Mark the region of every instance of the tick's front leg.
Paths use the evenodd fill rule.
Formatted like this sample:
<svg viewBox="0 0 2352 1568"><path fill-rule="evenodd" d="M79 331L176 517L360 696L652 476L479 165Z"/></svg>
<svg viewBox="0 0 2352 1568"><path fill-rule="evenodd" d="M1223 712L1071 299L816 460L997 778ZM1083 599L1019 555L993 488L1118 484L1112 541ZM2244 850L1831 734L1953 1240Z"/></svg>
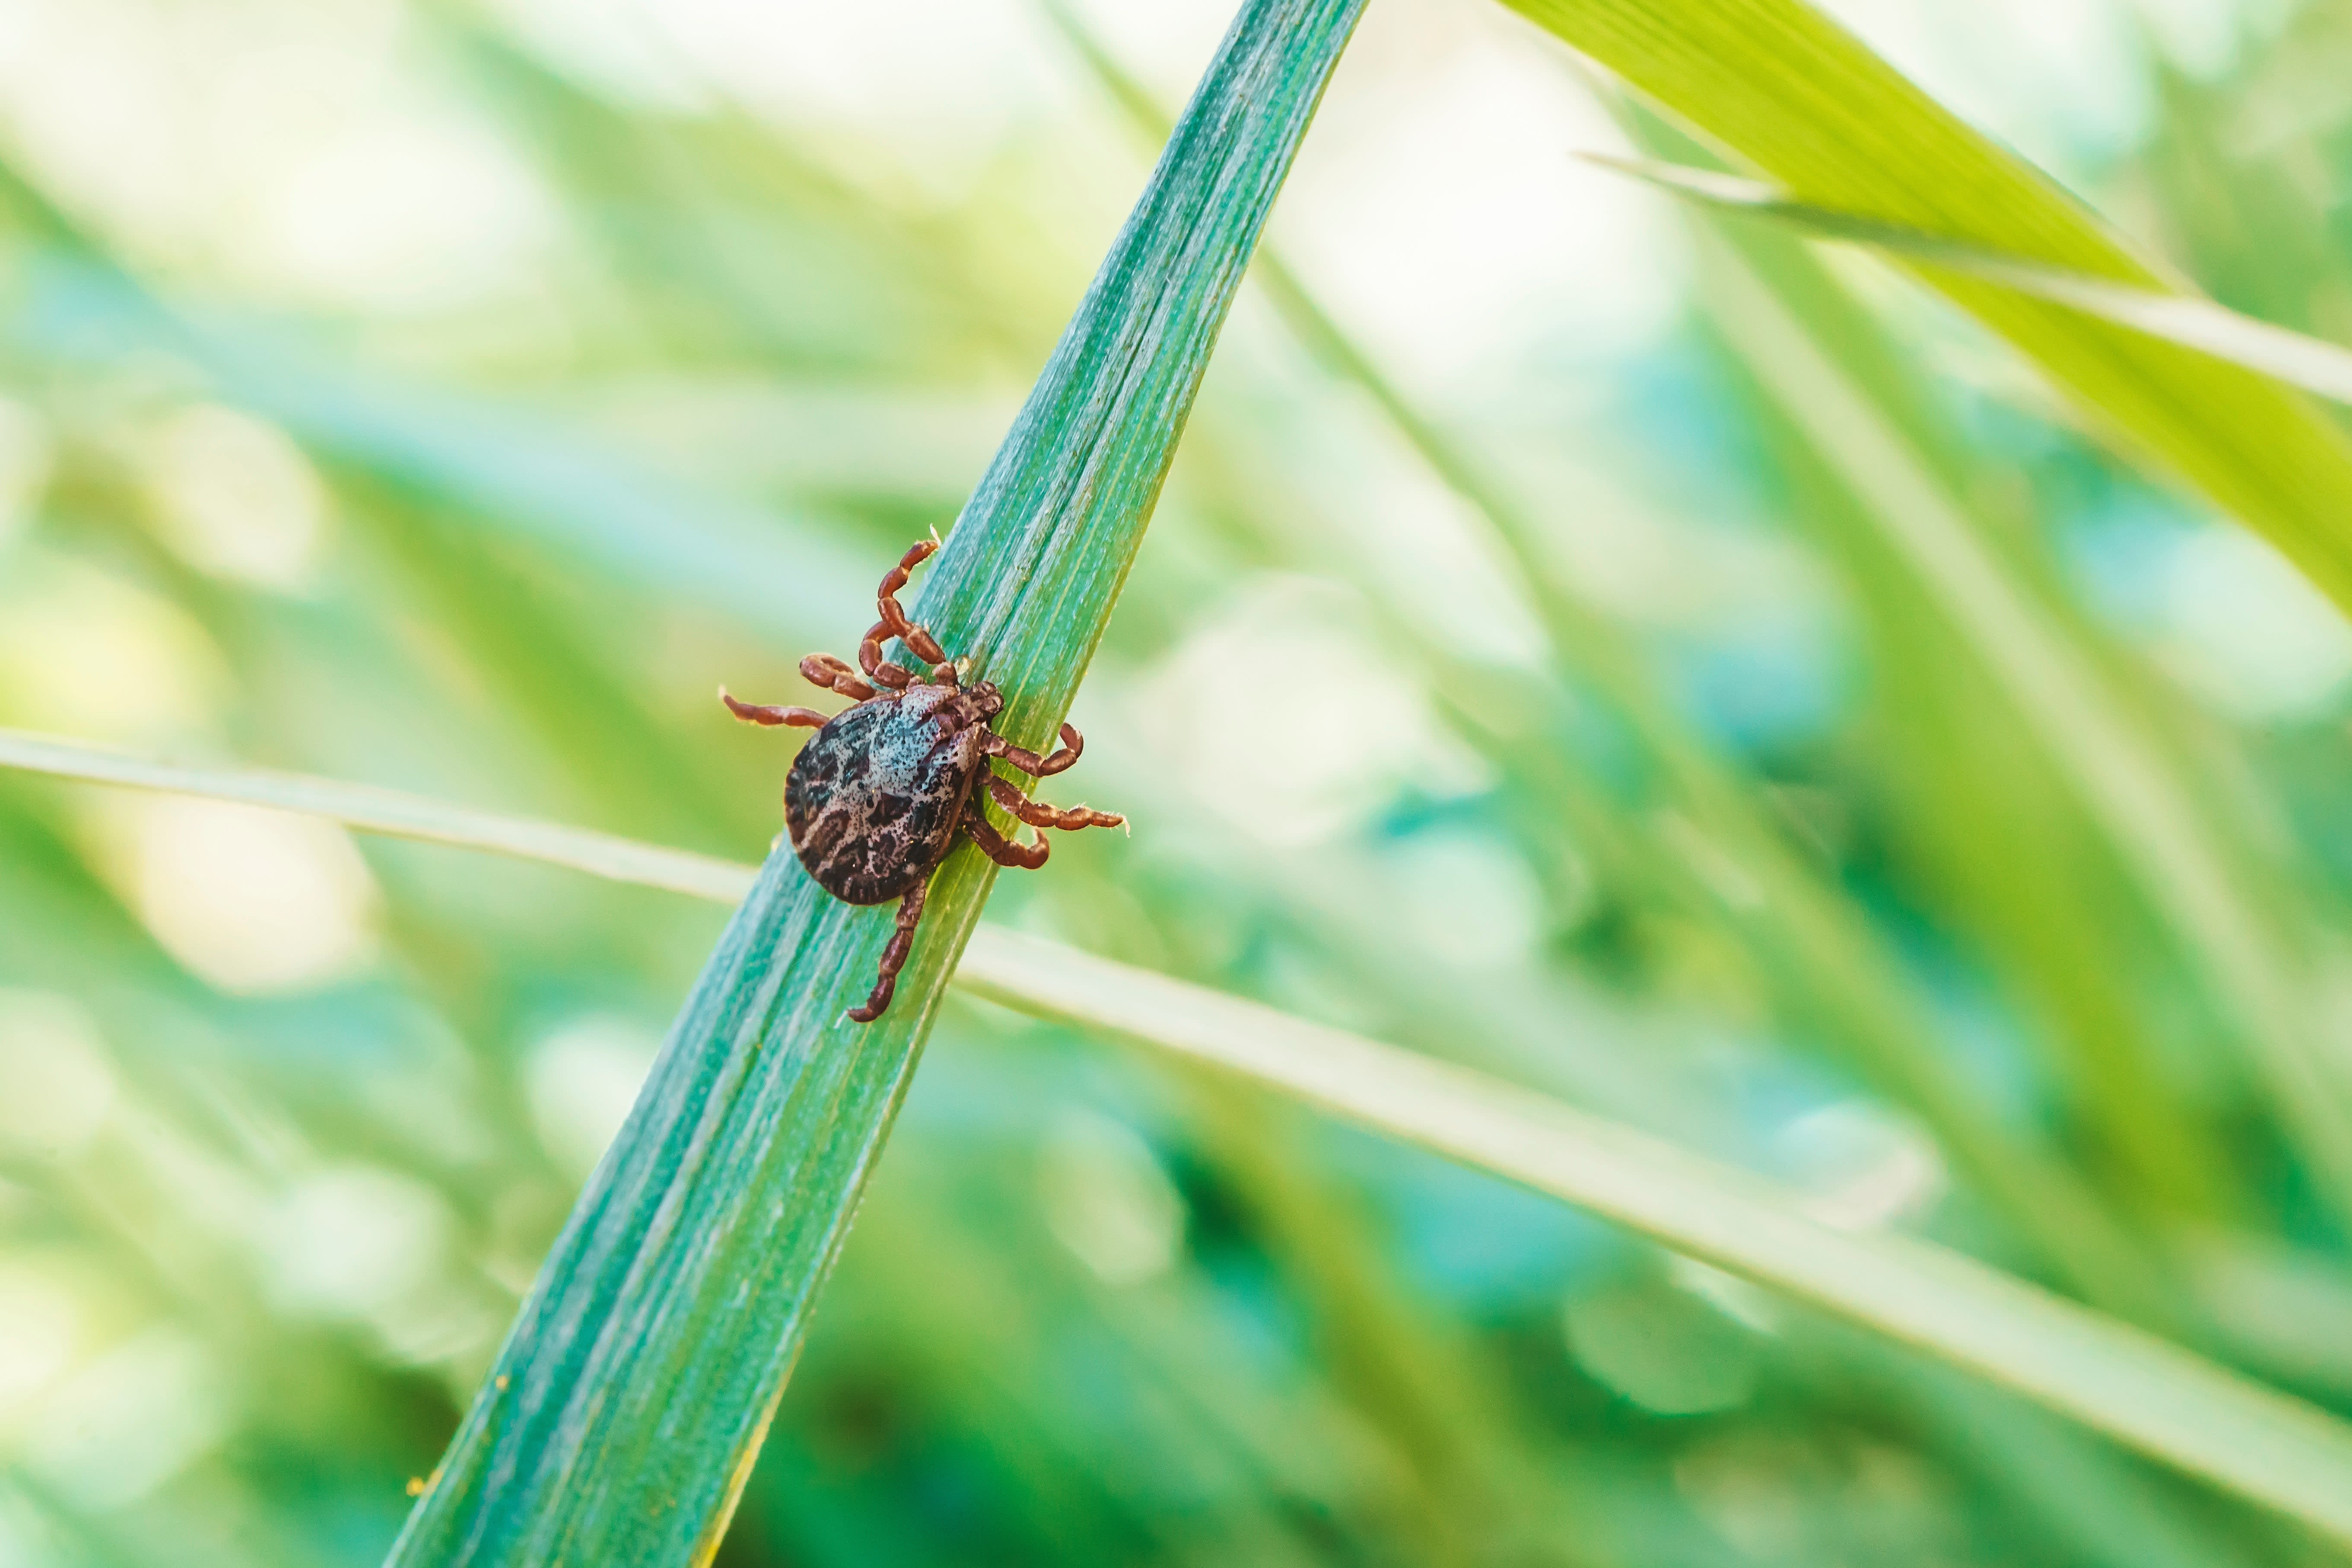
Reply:
<svg viewBox="0 0 2352 1568"><path fill-rule="evenodd" d="M881 645L893 632L888 621L877 623L861 640L858 651L859 663L867 678L877 684L898 690L904 690L913 680L911 673L897 664L882 659Z"/></svg>
<svg viewBox="0 0 2352 1568"><path fill-rule="evenodd" d="M814 684L861 701L870 699L876 695L875 688L859 679L846 663L828 654L811 654L802 660L799 668L803 677Z"/></svg>
<svg viewBox="0 0 2352 1568"><path fill-rule="evenodd" d="M736 700L722 688L719 693L722 701L736 717L743 721L770 726L788 725L800 727L821 728L829 721L829 716L814 710L793 706L777 706L748 704Z"/></svg>
<svg viewBox="0 0 2352 1568"><path fill-rule="evenodd" d="M881 958L877 980L865 1004L847 1012L849 1019L862 1024L873 1022L886 1011L893 997L897 978L910 955L915 930L920 920L928 892L928 879L906 894L899 904L895 931Z"/></svg>
<svg viewBox="0 0 2352 1568"><path fill-rule="evenodd" d="M877 591L877 612L888 626L917 656L935 667L947 663L946 656L929 632L911 621L897 600L897 594L907 585L912 569L941 548L936 537L916 542L906 553L899 564L885 576Z"/></svg>
<svg viewBox="0 0 2352 1568"><path fill-rule="evenodd" d="M879 658L879 644L888 637L897 637L916 657L930 666L931 684L958 685L955 668L929 630L911 621L897 600L897 594L907 585L912 569L941 548L936 538L917 542L882 580L877 591L877 612L881 618L860 648L860 662L866 671L891 685L903 688L910 678L892 680L878 672L884 669L908 674L894 664L883 664Z"/></svg>

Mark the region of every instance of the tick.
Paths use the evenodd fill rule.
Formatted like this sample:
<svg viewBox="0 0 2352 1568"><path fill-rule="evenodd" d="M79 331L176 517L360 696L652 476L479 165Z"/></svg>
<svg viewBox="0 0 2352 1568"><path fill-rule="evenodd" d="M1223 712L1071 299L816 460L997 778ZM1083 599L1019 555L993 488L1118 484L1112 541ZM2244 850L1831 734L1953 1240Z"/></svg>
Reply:
<svg viewBox="0 0 2352 1568"><path fill-rule="evenodd" d="M1046 863L1050 848L1041 831L1032 846L1004 837L986 819L978 785L1017 819L1039 829L1121 826L1124 817L1079 806L1061 809L1035 801L987 764L992 757L1037 779L1062 773L1080 759L1084 739L1074 725L1060 727L1061 747L1045 757L1013 744L988 727L1005 706L1000 689L984 679L967 688L932 634L909 620L895 597L914 568L940 548L935 539L913 545L877 590L879 619L858 645L863 678L835 656L813 653L800 663L801 673L813 683L856 700L832 717L804 707L747 705L720 689L725 706L745 722L814 728L789 771L783 795L790 842L803 866L824 890L855 906L899 900L896 927L868 999L847 1016L868 1024L886 1011L911 948L932 875L962 832L1000 865L1034 870ZM926 679L881 657L882 643L894 637L929 668Z"/></svg>

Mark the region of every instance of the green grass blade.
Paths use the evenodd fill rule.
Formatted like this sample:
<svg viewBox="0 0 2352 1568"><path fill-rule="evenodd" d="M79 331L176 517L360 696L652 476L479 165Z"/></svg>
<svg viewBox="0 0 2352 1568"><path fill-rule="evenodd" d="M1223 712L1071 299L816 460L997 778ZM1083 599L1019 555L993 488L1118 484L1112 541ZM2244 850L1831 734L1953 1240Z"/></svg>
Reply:
<svg viewBox="0 0 2352 1568"><path fill-rule="evenodd" d="M2116 283L1906 227L1796 201L1765 183L1672 163L1585 154L1586 160L1724 210L1776 220L1815 238L1854 242L1948 271L1965 274L2191 349L2336 401L2352 403L2352 350L2242 314L2205 299Z"/></svg>
<svg viewBox="0 0 2352 1568"><path fill-rule="evenodd" d="M2318 1410L2218 1367L2165 1341L2067 1302L1957 1254L1901 1237L1839 1232L1811 1221L1765 1183L1520 1088L1261 1006L993 928L971 945L963 979L981 994L1056 1019L1086 1024L1253 1080L1361 1126L1385 1132L1570 1202L1668 1246L1938 1356L2158 1458L2352 1543L2352 1429Z"/></svg>
<svg viewBox="0 0 2352 1568"><path fill-rule="evenodd" d="M1797 0L1506 0L1515 9L1626 81L1649 100L1776 183L1793 201L1938 236L2084 276L2144 289L2168 282L2088 210L2034 169L1963 123L1832 21ZM2317 407L2266 377L1990 281L1923 267L1920 276L2007 339L2087 410L2158 467L2182 479L2274 543L2339 604L2352 608L2352 447Z"/></svg>
<svg viewBox="0 0 2352 1568"><path fill-rule="evenodd" d="M560 866L614 881L656 888L730 904L750 892L757 869L680 850L658 848L604 833L457 806L398 792L304 775L244 768L205 768L152 759L56 737L0 729L0 767L110 784L190 795L332 818L349 826L381 835L489 851Z"/></svg>
<svg viewBox="0 0 2352 1568"><path fill-rule="evenodd" d="M2352 1544L2352 1427L2147 1333L2069 1303L1948 1250L1899 1237L1831 1230L1763 1182L1514 1085L1137 968L983 924L973 931L955 978L971 992L1042 1017L1106 1032L1237 1077L1345 1120L1553 1195L2027 1396L2116 1440ZM0 731L0 765L98 782L187 792L333 816L353 826L542 859L608 878L729 901L753 879L751 868L321 779L164 765L72 742ZM751 907L773 892L764 877Z"/></svg>
<svg viewBox="0 0 2352 1568"><path fill-rule="evenodd" d="M718 1544L919 1051L943 987L976 921L994 868L969 846L939 873L917 952L885 1019L864 1028L843 1017L870 984L892 911L851 909L817 890L787 849L772 855L687 1002L634 1113L588 1185L485 1384L391 1554L393 1564L709 1562ZM1009 695L1003 731L1031 745L1047 741L1075 692L1140 539L1213 342L1271 203L1360 8L1360 0L1254 0L1245 6L1089 292L922 588L918 616Z"/></svg>

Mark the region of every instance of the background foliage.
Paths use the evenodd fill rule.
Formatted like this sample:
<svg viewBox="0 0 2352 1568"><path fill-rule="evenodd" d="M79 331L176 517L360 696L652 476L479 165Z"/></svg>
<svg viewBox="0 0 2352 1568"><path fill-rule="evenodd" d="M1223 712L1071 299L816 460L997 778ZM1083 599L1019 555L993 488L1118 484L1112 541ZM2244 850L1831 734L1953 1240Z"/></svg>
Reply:
<svg viewBox="0 0 2352 1568"><path fill-rule="evenodd" d="M1463 0L1375 5L1276 216L1266 292L1247 291L1078 707L1086 796L1137 821L1000 886L992 919L1509 1077L1798 1184L1838 1224L1910 1228L2063 1289L2339 1411L2352 1407L2352 1289L2332 1106L2344 1090L2352 631L2278 558L2081 426L2010 350L1871 265L1694 215L1570 153L1690 153L1522 21ZM1083 7L1103 58L1026 5L674 6L26 0L2 22L0 723L341 775L750 860L774 834L782 744L724 721L710 689L782 694L806 648L848 649L880 567L956 511L1141 178L1150 100L1173 105L1228 20L1220 4ZM2278 1525L2013 1402L1515 1190L966 998L949 1003L721 1561L2296 1563L2317 1550ZM720 922L703 904L237 808L5 778L0 815L0 1563L369 1563L382 1556ZM2352 336L2346 8L1910 3L1847 16L1956 110L2017 144L2230 306L2339 342ZM1958 596L1876 515L1920 494L1985 551L1994 583L2186 818L2287 998L2277 1040L2217 952L2210 903L2168 894ZM1885 429L1918 464L1887 485Z"/></svg>

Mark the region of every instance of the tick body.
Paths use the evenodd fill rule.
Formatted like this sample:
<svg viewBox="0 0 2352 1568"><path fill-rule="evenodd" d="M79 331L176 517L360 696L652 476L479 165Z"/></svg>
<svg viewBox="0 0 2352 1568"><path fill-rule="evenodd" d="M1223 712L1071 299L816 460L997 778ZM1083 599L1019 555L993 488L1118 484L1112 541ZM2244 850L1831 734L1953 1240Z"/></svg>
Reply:
<svg viewBox="0 0 2352 1568"><path fill-rule="evenodd" d="M847 1016L867 1023L886 1011L910 950L931 875L963 832L1001 865L1036 869L1050 853L1044 837L1026 846L1006 838L986 819L982 791L1021 821L1039 829L1118 826L1124 818L1080 806L1062 810L1034 801L987 765L992 756L1037 778L1059 773L1078 760L1084 742L1075 726L1062 726L1060 749L1044 757L1010 743L988 727L1003 708L1002 693L986 680L966 688L933 637L908 618L895 598L913 568L939 547L929 539L915 545L883 580L877 596L881 618L860 643L859 661L865 679L832 655L814 654L802 661L802 674L814 684L856 699L855 705L832 717L806 708L756 706L720 693L729 709L747 722L815 728L789 771L784 797L789 837L800 860L823 889L852 905L900 901L897 925L868 1000ZM895 636L929 668L927 679L881 658L881 644Z"/></svg>
<svg viewBox="0 0 2352 1568"><path fill-rule="evenodd" d="M1001 703L988 703L982 691L925 684L866 700L835 717L803 745L788 773L784 796L789 838L805 867L825 890L852 904L871 905L905 896L947 854L983 763L987 719Z"/></svg>

